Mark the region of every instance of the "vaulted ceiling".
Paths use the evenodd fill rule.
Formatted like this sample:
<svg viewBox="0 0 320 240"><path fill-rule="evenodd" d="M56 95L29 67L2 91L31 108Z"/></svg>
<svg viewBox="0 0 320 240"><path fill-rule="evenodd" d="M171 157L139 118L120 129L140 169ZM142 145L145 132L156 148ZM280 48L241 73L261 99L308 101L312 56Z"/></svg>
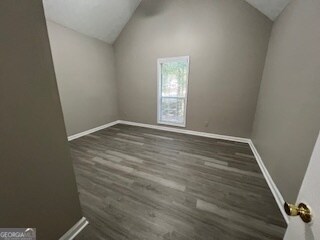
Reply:
<svg viewBox="0 0 320 240"><path fill-rule="evenodd" d="M46 18L67 27L84 34L101 40L111 44L114 42L124 27L131 17L141 0L43 0Z"/></svg>
<svg viewBox="0 0 320 240"><path fill-rule="evenodd" d="M246 1L264 14L272 20L275 20L281 13L291 0L246 0Z"/></svg>
<svg viewBox="0 0 320 240"><path fill-rule="evenodd" d="M84 34L101 40L111 44L114 42L142 0L43 0L46 18L67 27ZM275 20L291 0L245 0L250 4L270 18L271 20Z"/></svg>

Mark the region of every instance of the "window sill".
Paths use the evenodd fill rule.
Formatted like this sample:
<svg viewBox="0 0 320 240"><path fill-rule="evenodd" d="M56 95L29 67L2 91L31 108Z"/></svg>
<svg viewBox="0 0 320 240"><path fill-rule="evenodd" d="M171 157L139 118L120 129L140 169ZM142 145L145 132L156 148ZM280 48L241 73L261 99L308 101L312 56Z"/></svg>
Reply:
<svg viewBox="0 0 320 240"><path fill-rule="evenodd" d="M174 126L177 127L185 128L186 126L185 122L184 124L172 123L166 122L162 122L158 121L157 123L160 125Z"/></svg>

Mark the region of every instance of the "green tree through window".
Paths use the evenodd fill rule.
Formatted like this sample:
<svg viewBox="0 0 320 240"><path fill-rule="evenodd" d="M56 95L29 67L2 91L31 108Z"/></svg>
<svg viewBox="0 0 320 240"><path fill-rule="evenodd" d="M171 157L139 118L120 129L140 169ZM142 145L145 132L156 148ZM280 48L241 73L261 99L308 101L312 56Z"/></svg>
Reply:
<svg viewBox="0 0 320 240"><path fill-rule="evenodd" d="M182 58L164 59L159 59L160 74L159 78L160 84L160 97L158 105L161 108L157 110L159 115L158 122L166 124L172 124L181 126L185 126L185 118L186 114L185 112L186 106L187 88L188 78L189 64L189 60L186 56Z"/></svg>

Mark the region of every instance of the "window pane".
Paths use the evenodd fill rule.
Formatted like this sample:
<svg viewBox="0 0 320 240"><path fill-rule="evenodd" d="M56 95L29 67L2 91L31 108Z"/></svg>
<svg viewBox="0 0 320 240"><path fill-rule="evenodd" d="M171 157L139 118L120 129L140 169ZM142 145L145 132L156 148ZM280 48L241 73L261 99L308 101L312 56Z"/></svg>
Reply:
<svg viewBox="0 0 320 240"><path fill-rule="evenodd" d="M159 73L158 78L159 93L158 98L158 121L159 123L172 125L184 127L186 122L186 115L187 91L189 64L189 57L179 57L175 58L159 59L158 64Z"/></svg>
<svg viewBox="0 0 320 240"><path fill-rule="evenodd" d="M162 96L165 97L184 97L186 96L187 82L187 77L188 63L185 61L180 61L182 60L178 61L174 61L170 62L162 63L161 74L162 81L161 85L162 91Z"/></svg>
<svg viewBox="0 0 320 240"><path fill-rule="evenodd" d="M163 97L161 103L161 119L159 119L163 122L173 123L180 124L184 124L185 112L184 114L185 108L185 99L177 98L167 98Z"/></svg>

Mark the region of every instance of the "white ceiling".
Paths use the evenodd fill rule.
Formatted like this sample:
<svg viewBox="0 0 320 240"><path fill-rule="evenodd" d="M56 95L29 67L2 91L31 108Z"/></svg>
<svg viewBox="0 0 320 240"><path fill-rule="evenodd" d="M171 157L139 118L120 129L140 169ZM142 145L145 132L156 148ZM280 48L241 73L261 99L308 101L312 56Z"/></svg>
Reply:
<svg viewBox="0 0 320 240"><path fill-rule="evenodd" d="M111 44L114 42L142 0L43 0L46 18L83 34L96 38ZM291 0L245 0L266 15L272 20L275 20Z"/></svg>
<svg viewBox="0 0 320 240"><path fill-rule="evenodd" d="M247 2L263 13L269 18L274 21L281 13L291 0L246 0Z"/></svg>
<svg viewBox="0 0 320 240"><path fill-rule="evenodd" d="M101 40L111 44L114 42L128 21L139 4L141 0L43 0L46 18L81 33Z"/></svg>

